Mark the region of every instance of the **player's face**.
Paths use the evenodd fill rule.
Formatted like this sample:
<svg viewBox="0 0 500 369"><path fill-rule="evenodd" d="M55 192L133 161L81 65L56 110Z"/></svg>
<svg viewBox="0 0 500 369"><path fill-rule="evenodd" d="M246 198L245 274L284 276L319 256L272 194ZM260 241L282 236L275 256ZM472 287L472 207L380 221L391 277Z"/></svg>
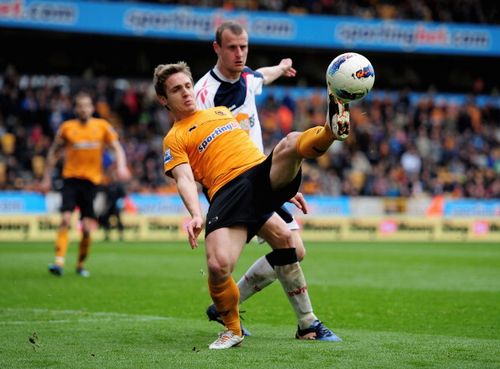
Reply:
<svg viewBox="0 0 500 369"><path fill-rule="evenodd" d="M248 34L244 31L239 35L234 34L229 30L225 30L221 36L221 46L214 42L214 49L218 56L218 67L225 76L229 78L238 78L246 64L248 52Z"/></svg>
<svg viewBox="0 0 500 369"><path fill-rule="evenodd" d="M196 106L193 85L190 77L182 72L172 74L165 82L165 89L167 98L163 101L168 107L176 119L181 119L190 115L197 110Z"/></svg>
<svg viewBox="0 0 500 369"><path fill-rule="evenodd" d="M93 103L90 97L81 97L76 100L75 105L75 114L78 118L80 120L84 122L88 121L92 116L94 112L94 108Z"/></svg>

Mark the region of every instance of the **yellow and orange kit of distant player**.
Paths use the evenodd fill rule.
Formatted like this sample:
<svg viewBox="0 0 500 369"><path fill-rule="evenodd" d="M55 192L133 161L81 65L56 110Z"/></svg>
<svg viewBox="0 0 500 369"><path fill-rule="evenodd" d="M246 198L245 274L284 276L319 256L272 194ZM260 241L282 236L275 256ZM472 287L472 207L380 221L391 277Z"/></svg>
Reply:
<svg viewBox="0 0 500 369"><path fill-rule="evenodd" d="M208 191L209 199L222 187L237 176L265 160L265 155L259 150L228 109L223 106L198 111L191 116L175 123L164 139L163 145L164 153L164 171L168 176L173 168L180 164L186 163L191 166L196 181L202 184Z"/></svg>
<svg viewBox="0 0 500 369"><path fill-rule="evenodd" d="M105 120L95 118L91 118L88 122L82 123L78 120L70 120L63 123L60 127L58 133L65 141L66 154L64 162L63 173L63 178L76 178L89 180L95 184L100 184L103 179L103 154L105 146L118 139L118 135L111 125Z"/></svg>

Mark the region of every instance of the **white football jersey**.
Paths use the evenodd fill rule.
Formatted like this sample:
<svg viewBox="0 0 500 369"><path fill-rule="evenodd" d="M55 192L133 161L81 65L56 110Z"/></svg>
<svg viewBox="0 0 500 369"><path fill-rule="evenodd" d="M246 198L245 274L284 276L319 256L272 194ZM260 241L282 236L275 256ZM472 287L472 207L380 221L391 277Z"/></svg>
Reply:
<svg viewBox="0 0 500 369"><path fill-rule="evenodd" d="M201 78L194 86L196 101L198 108L203 109L219 106L226 106L233 114L239 122L242 128L247 131L253 141L262 152L264 151L262 137L262 132L255 101L255 96L261 94L264 78L262 74L247 67L245 67L239 79L233 80L226 79L215 66Z"/></svg>
<svg viewBox="0 0 500 369"><path fill-rule="evenodd" d="M208 72L195 84L194 88L197 105L199 109L211 108L217 106L225 106L229 109L239 122L242 128L248 132L250 137L259 149L264 152L261 127L255 101L256 95L261 95L264 78L262 74L247 67L244 68L239 79L234 80L230 80L224 77L216 67L215 67ZM287 221L288 229L295 230L300 229L297 220L293 219ZM265 241L259 240L260 244Z"/></svg>

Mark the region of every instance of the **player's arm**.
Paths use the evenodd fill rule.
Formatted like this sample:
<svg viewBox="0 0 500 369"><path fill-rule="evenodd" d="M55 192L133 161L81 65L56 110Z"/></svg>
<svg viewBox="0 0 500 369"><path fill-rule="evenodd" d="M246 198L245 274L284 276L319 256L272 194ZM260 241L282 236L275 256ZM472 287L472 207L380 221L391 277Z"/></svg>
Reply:
<svg viewBox="0 0 500 369"><path fill-rule="evenodd" d="M110 144L111 149L114 151L116 159L117 167L117 175L120 180L126 180L130 179L130 173L127 164L126 156L124 150L122 146L118 140L113 140Z"/></svg>
<svg viewBox="0 0 500 369"><path fill-rule="evenodd" d="M282 60L279 64L274 66L264 67L257 70L259 72L264 76L264 83L265 85L269 84L273 82L277 79L282 76L289 77L294 77L296 74L296 70L292 66L292 59L287 58Z"/></svg>
<svg viewBox="0 0 500 369"><path fill-rule="evenodd" d="M197 186L194 177L191 167L186 163L182 163L173 168L170 173L176 182L178 192L186 208L192 217L187 226L189 244L193 249L198 246L197 239L203 228L203 221Z"/></svg>
<svg viewBox="0 0 500 369"><path fill-rule="evenodd" d="M53 142L49 148L46 159L43 178L40 184L41 189L44 193L51 189L51 177L59 156L59 152L63 149L65 143L60 132L58 131Z"/></svg>

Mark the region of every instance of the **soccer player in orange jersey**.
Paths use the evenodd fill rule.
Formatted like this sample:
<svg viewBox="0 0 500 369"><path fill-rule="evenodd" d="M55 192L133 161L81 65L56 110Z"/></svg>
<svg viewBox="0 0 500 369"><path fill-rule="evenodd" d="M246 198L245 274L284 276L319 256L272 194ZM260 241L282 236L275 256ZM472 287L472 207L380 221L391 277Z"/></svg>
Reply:
<svg viewBox="0 0 500 369"><path fill-rule="evenodd" d="M83 91L75 95L75 103L74 110L76 118L63 122L58 129L54 141L48 151L44 176L41 183L41 189L46 193L51 187L51 176L57 160L59 151L64 150L64 163L62 175L64 180L62 192L62 204L61 208L62 216L55 245L55 262L49 266L49 272L57 276L62 276L65 262L65 257L69 242L69 230L72 212L79 207L82 224L82 234L79 246L79 253L76 268L77 274L86 278L91 274L85 269L84 264L89 252L91 240L90 233L95 224L95 215L93 205L97 187L103 180L103 153L105 148L109 147L114 151L116 158L117 177L121 180L127 180L130 176L124 151L118 140L118 135L108 121L93 117L94 107L91 96Z"/></svg>
<svg viewBox="0 0 500 369"><path fill-rule="evenodd" d="M240 344L243 340L239 315L239 290L232 276L233 269L245 244L256 235L265 223L275 222L272 261L276 274L288 297L304 308L299 320L305 325L318 321L312 312L305 279L296 254L294 241L286 224L274 211L296 194L301 182L301 163L304 158L313 158L322 155L335 140L343 140L349 135L349 113L347 104L337 103L331 95L325 126L312 128L304 132L292 132L279 142L271 154L266 157L241 128L237 120L226 107L217 107L204 110L197 109L194 93L192 75L186 63L180 62L176 64L158 65L154 73L154 85L159 102L169 110L175 122L164 140L164 172L176 181L177 189L191 217L187 226L188 240L192 248L197 248L199 235L205 225L205 241L209 289L211 297L227 328L209 345L209 349L226 349ZM210 204L205 223L201 211L196 182L200 183L207 192ZM341 340L331 332L333 340Z"/></svg>

